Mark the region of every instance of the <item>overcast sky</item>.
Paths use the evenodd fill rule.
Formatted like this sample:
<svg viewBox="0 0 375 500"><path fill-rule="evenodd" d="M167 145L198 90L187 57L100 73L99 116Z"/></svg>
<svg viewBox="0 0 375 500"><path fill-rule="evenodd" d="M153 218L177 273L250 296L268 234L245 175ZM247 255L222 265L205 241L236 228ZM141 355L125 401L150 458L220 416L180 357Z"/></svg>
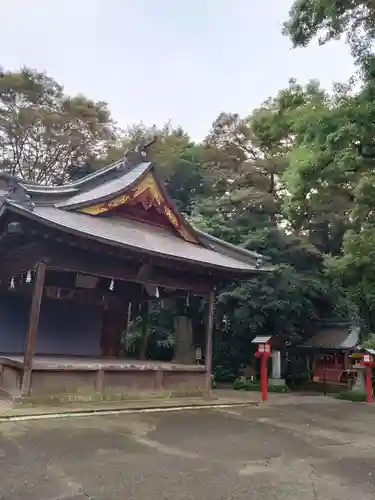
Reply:
<svg viewBox="0 0 375 500"><path fill-rule="evenodd" d="M231 111L245 115L287 84L289 77L296 77L301 83L317 77L326 88L330 88L333 81L344 81L354 72L347 46L342 43L331 43L325 47L316 46L298 50L291 50L289 41L281 35L281 24L286 18L292 0L11 0L1 4L0 64L6 68L15 68L25 65L43 70L63 84L67 93L82 93L94 99L107 101L115 118L121 126L141 122L161 125L171 119L173 123L181 125L195 138L200 139L207 133L212 122L221 111Z"/></svg>

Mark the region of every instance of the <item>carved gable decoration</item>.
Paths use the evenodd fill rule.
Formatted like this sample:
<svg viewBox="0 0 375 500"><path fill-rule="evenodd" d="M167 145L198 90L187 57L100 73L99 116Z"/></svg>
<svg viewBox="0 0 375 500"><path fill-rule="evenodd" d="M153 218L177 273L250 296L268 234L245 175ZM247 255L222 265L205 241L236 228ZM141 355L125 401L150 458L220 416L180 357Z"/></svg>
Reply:
<svg viewBox="0 0 375 500"><path fill-rule="evenodd" d="M109 200L78 209L78 211L94 216L106 213L121 213L126 217L127 215L132 218L136 218L139 213L139 220L145 220L143 216L148 211L153 211L157 213L159 221L164 220L166 225L171 224L176 231L187 241L197 243L197 238L185 228L182 223L181 218L174 208L166 198L160 189L158 184L151 171L145 177L138 182L129 190Z"/></svg>

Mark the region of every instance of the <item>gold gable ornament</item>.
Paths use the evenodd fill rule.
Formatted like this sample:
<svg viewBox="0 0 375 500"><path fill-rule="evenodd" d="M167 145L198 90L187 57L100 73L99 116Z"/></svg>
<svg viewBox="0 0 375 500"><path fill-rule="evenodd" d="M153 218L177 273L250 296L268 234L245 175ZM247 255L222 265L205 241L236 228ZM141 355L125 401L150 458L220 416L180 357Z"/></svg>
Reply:
<svg viewBox="0 0 375 500"><path fill-rule="evenodd" d="M178 217L169 205L152 173L148 173L145 177L128 192L117 196L108 201L95 204L77 210L89 215L99 215L110 211L116 208L130 204L142 203L144 209L147 210L146 206L150 207L154 206L164 214L168 220L184 240L194 243L198 243L196 237L183 227L180 222ZM147 203L141 198L147 194Z"/></svg>

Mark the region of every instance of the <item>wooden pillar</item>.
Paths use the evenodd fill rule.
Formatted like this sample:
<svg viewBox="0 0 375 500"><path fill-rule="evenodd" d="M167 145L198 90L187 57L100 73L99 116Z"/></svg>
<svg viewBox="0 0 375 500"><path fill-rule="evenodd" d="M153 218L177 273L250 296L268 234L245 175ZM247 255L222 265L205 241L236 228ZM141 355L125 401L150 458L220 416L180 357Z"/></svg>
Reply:
<svg viewBox="0 0 375 500"><path fill-rule="evenodd" d="M23 364L23 374L21 390L21 395L26 396L30 395L31 383L32 365L35 348L40 312L41 302L43 293L46 268L46 264L42 262L37 265L37 268L35 282L33 293L27 333Z"/></svg>
<svg viewBox="0 0 375 500"><path fill-rule="evenodd" d="M103 369L99 369L96 373L96 382L95 387L96 391L100 393L101 395L104 391L104 381L105 373Z"/></svg>
<svg viewBox="0 0 375 500"><path fill-rule="evenodd" d="M211 291L208 296L208 309L206 327L206 339L205 358L206 376L206 380L207 390L210 391L212 383L212 354L213 338L214 316L214 310L215 292Z"/></svg>
<svg viewBox="0 0 375 500"><path fill-rule="evenodd" d="M130 327L132 316L132 303L133 302L129 301L127 309L127 313L125 331L125 355L127 355L129 348L129 337Z"/></svg>

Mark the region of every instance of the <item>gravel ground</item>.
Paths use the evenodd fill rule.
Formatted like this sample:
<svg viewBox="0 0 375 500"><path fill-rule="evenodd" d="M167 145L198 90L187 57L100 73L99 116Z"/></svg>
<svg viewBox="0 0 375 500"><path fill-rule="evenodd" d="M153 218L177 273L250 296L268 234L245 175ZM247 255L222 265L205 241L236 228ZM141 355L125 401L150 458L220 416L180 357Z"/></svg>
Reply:
<svg viewBox="0 0 375 500"><path fill-rule="evenodd" d="M375 406L335 401L328 398L279 395L267 405L159 413L68 418L56 420L41 420L25 422L4 422L0 424L0 499L5 500L82 500L86 499L143 500L232 499L249 500L347 500L355 498L373 500L375 496Z"/></svg>

